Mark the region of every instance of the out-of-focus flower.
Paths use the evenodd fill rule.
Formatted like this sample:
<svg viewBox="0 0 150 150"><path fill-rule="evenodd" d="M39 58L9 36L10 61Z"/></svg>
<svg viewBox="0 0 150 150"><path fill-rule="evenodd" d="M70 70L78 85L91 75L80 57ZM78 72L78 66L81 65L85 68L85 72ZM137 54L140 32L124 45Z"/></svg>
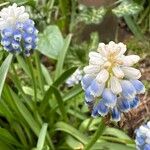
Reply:
<svg viewBox="0 0 150 150"><path fill-rule="evenodd" d="M26 11L25 13L25 6L17 7L17 4L13 4L13 5L6 8L3 8L0 12L0 29L2 40L1 38L1 43L6 51L13 53L22 52L27 56L29 56L32 50L34 50L36 47L38 30L34 27L34 23L30 18L29 20L29 15Z"/></svg>
<svg viewBox="0 0 150 150"><path fill-rule="evenodd" d="M81 83L82 87L85 91L85 101L87 104L94 103L93 109L92 116L97 116L99 115L104 116L108 114L108 113L111 114L112 120L117 121L121 120L121 113L123 112L127 112L131 109L137 107L139 103L139 99L137 94L140 94L145 92L145 88L141 81L137 80L141 77L141 74L139 70L132 67L131 66L138 62L140 58L140 57L136 55L132 55L126 56L124 54L126 51L126 47L123 43L119 43L117 44L112 41L107 44L101 43L100 43L96 52L93 51L89 53L89 65L83 68L85 74L82 79Z"/></svg>
<svg viewBox="0 0 150 150"><path fill-rule="evenodd" d="M135 140L137 149L140 150L150 150L150 121L148 122L146 123L148 124L142 125L135 131L136 135L136 139Z"/></svg>
<svg viewBox="0 0 150 150"><path fill-rule="evenodd" d="M83 71L82 70L78 68L67 80L66 83L68 87L72 87L77 84L79 84L79 83L81 80L83 75Z"/></svg>

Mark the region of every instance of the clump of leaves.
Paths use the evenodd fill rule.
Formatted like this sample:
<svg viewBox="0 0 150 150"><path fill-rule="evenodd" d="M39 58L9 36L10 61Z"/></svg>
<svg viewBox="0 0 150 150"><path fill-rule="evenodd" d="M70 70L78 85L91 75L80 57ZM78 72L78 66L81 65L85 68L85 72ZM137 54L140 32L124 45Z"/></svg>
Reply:
<svg viewBox="0 0 150 150"><path fill-rule="evenodd" d="M106 9L104 7L96 8L92 7L88 7L81 5L79 5L79 8L80 12L77 18L77 19L79 22L82 21L87 24L93 24L91 23L98 24L101 22L102 22L103 18L104 17L106 13Z"/></svg>

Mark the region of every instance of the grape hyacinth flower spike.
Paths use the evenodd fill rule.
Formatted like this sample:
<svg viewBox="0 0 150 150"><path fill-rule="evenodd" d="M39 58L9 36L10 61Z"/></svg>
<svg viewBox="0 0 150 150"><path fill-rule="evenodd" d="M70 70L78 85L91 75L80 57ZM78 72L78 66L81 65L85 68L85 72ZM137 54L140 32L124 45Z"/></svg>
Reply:
<svg viewBox="0 0 150 150"><path fill-rule="evenodd" d="M137 149L138 150L150 150L150 121L148 122L146 123L148 124L141 125L138 129L137 128L135 132L136 134L135 141Z"/></svg>
<svg viewBox="0 0 150 150"><path fill-rule="evenodd" d="M124 54L126 51L126 46L122 43L116 43L111 40L108 44L100 43L98 47L97 52L93 51L89 52L89 65L84 67L83 72L84 70L84 75L81 81L82 88L85 92L85 103L91 106L92 104L92 116L96 117L100 115L104 116L108 114L111 115L111 119L115 121L120 121L122 113L127 112L134 108L138 106L140 101L137 95L145 92L145 88L142 82L138 80L141 76L140 70L131 67L140 60L140 57L136 55L132 55L126 56Z"/></svg>
<svg viewBox="0 0 150 150"><path fill-rule="evenodd" d="M30 19L29 20L29 15L25 10L25 6L17 7L17 4L14 3L13 5L6 8L3 8L0 12L0 23L1 41L1 45L5 48L3 49L14 54L20 52L18 53L23 52L26 56L30 56L31 52L36 48L36 44L38 39L37 37L38 31L34 26L34 21Z"/></svg>

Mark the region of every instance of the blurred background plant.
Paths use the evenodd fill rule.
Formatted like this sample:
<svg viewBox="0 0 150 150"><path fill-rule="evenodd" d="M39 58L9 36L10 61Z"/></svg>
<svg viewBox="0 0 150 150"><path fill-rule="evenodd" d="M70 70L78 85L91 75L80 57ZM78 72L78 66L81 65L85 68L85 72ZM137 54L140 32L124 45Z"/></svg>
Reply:
<svg viewBox="0 0 150 150"><path fill-rule="evenodd" d="M150 43L149 39L150 35L150 4L149 0L121 0L117 1L99 0L47 0L0 0L0 9L9 6L15 2L19 5L25 5L31 17L35 21L35 25L39 31L39 40L37 50L30 58L25 58L21 55L13 59L13 63L11 63L11 59L4 50L0 46L0 56L1 64L0 71L1 73L0 78L2 82L6 79L4 86L0 86L2 92L0 104L0 148L3 150L23 149L27 150L31 149L35 150L62 149L66 150L73 149L84 149L87 145L91 144L90 150L121 150L135 150L134 135L133 133L136 127L137 127L150 118L149 110L150 106L149 91L149 83L150 63L149 59L150 53ZM95 119L91 117L88 109L83 102L84 97L80 85L76 85L72 88L68 88L65 83L66 81L78 67L83 67L87 62L89 51L96 49L99 42L107 42L111 40L120 41L126 43L130 53L138 53L142 59L139 65L143 74L142 80L144 80L147 90L146 94L141 96L143 103L135 111L125 115L123 120L119 124L111 123L106 119L106 127L102 126L101 131L97 130L102 120L101 118ZM93 139L95 131L98 131L100 136L95 143ZM9 67L9 72L6 78L6 72ZM131 127L131 121L135 125Z"/></svg>

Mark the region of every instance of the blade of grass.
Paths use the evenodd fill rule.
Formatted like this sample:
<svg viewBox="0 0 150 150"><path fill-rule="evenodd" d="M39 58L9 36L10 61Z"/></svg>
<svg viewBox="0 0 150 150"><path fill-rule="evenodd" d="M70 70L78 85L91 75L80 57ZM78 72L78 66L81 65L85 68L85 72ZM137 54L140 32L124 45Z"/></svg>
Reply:
<svg viewBox="0 0 150 150"><path fill-rule="evenodd" d="M40 131L40 126L39 125L35 120L32 115L26 107L20 100L18 96L9 88L11 94L13 98L13 100L18 110L22 116L26 121L32 130L35 134L36 135L38 136Z"/></svg>
<svg viewBox="0 0 150 150"><path fill-rule="evenodd" d="M12 136L8 130L1 128L0 129L0 140L5 142L6 143L11 144L16 146L23 147L18 141L18 140L13 137L15 136Z"/></svg>
<svg viewBox="0 0 150 150"><path fill-rule="evenodd" d="M29 148L27 143L25 134L23 133L25 133L20 125L21 124L17 124L19 123L13 121L11 124L12 128L14 129L18 136L22 144L23 145L27 148Z"/></svg>
<svg viewBox="0 0 150 150"><path fill-rule="evenodd" d="M9 76L13 82L14 84L17 88L19 92L20 92L24 99L26 103L27 103L31 110L35 109L34 108L33 101L29 100L29 99L25 93L24 92L22 88L21 82L20 81L16 70L14 64L10 65L12 66L12 68L14 75L13 74L9 74Z"/></svg>
<svg viewBox="0 0 150 150"><path fill-rule="evenodd" d="M12 61L13 55L11 54L10 53L4 61L0 68L0 96L1 98L1 94L3 89L4 84L7 74L8 71L11 63Z"/></svg>
<svg viewBox="0 0 150 150"><path fill-rule="evenodd" d="M53 130L57 131L61 131L65 132L69 134L81 142L81 143L86 144L88 143L88 140L86 136L85 136L79 131L72 126L64 122L57 122L55 126L55 129Z"/></svg>
<svg viewBox="0 0 150 150"><path fill-rule="evenodd" d="M98 128L93 136L92 138L91 136L91 139L85 147L85 150L90 150L94 144L95 144L98 139L102 134L103 133L105 128L105 124L103 119L102 118Z"/></svg>
<svg viewBox="0 0 150 150"><path fill-rule="evenodd" d="M75 71L77 67L73 67L69 69L62 74L52 85L56 87L57 87L61 84L64 83L67 78ZM40 106L40 111L41 113L44 112L45 109L48 104L49 100L49 98L50 98L52 94L52 90L51 85L49 88L45 93L44 97Z"/></svg>
<svg viewBox="0 0 150 150"><path fill-rule="evenodd" d="M65 82L68 77L77 69L77 67L73 67L69 69L61 74L62 75L58 77L60 78L58 78L54 81L53 85L57 87L61 84Z"/></svg>
<svg viewBox="0 0 150 150"><path fill-rule="evenodd" d="M46 82L47 82L48 85L52 85L53 81L50 75L50 74L47 69L42 63L41 66L42 72Z"/></svg>
<svg viewBox="0 0 150 150"><path fill-rule="evenodd" d="M129 28L132 32L139 40L143 40L144 38L143 34L142 34L140 29L133 19L132 18L131 16L124 16L125 21L127 24Z"/></svg>
<svg viewBox="0 0 150 150"><path fill-rule="evenodd" d="M11 94L13 98L13 100L18 110L24 119L27 123L28 125L35 134L37 136L37 138L40 132L40 127L39 122L36 121L33 116L23 103L22 103L17 95L13 92L11 88L9 88ZM47 138L48 142L49 140L49 144L52 150L54 150L54 147L51 139L48 135ZM40 118L39 118L40 120L42 119ZM39 117L39 114L38 115Z"/></svg>
<svg viewBox="0 0 150 150"><path fill-rule="evenodd" d="M55 79L55 80L62 74L63 70L63 66L65 58L69 45L70 44L72 35L70 33L65 40L65 44L64 44L63 48L58 57L58 61L56 66Z"/></svg>
<svg viewBox="0 0 150 150"><path fill-rule="evenodd" d="M46 123L44 123L41 129L38 140L37 145L37 150L42 150L44 145L46 135L48 124Z"/></svg>
<svg viewBox="0 0 150 150"><path fill-rule="evenodd" d="M29 68L29 67L22 57L18 55L19 56L16 56L18 63L20 66L29 77L31 78L31 74Z"/></svg>
<svg viewBox="0 0 150 150"><path fill-rule="evenodd" d="M102 149L103 150L105 149L106 150L106 149L111 150L135 150L136 149L134 145L134 147L130 147L126 145L117 143L108 142L104 141L104 142L95 143L92 149L90 150L98 150Z"/></svg>
<svg viewBox="0 0 150 150"><path fill-rule="evenodd" d="M62 117L65 122L67 122L68 118L67 119L67 115L64 104L62 97L59 91L53 86L52 85L52 90L56 98L58 105L59 108L61 112Z"/></svg>
<svg viewBox="0 0 150 150"><path fill-rule="evenodd" d="M37 102L37 87L36 82L37 84L35 76L34 71L33 65L31 61L31 58L26 58L27 64L28 64L31 75L32 83L33 83L34 93L34 101ZM36 108L36 103L35 106Z"/></svg>
<svg viewBox="0 0 150 150"><path fill-rule="evenodd" d="M14 117L11 110L10 110L8 106L3 99L0 101L0 114L5 117L6 117L9 122L11 119L14 119Z"/></svg>
<svg viewBox="0 0 150 150"><path fill-rule="evenodd" d="M43 93L44 95L44 80L43 79L41 66L39 56L39 54L36 50L35 55L35 59L37 74L39 83L42 95Z"/></svg>

